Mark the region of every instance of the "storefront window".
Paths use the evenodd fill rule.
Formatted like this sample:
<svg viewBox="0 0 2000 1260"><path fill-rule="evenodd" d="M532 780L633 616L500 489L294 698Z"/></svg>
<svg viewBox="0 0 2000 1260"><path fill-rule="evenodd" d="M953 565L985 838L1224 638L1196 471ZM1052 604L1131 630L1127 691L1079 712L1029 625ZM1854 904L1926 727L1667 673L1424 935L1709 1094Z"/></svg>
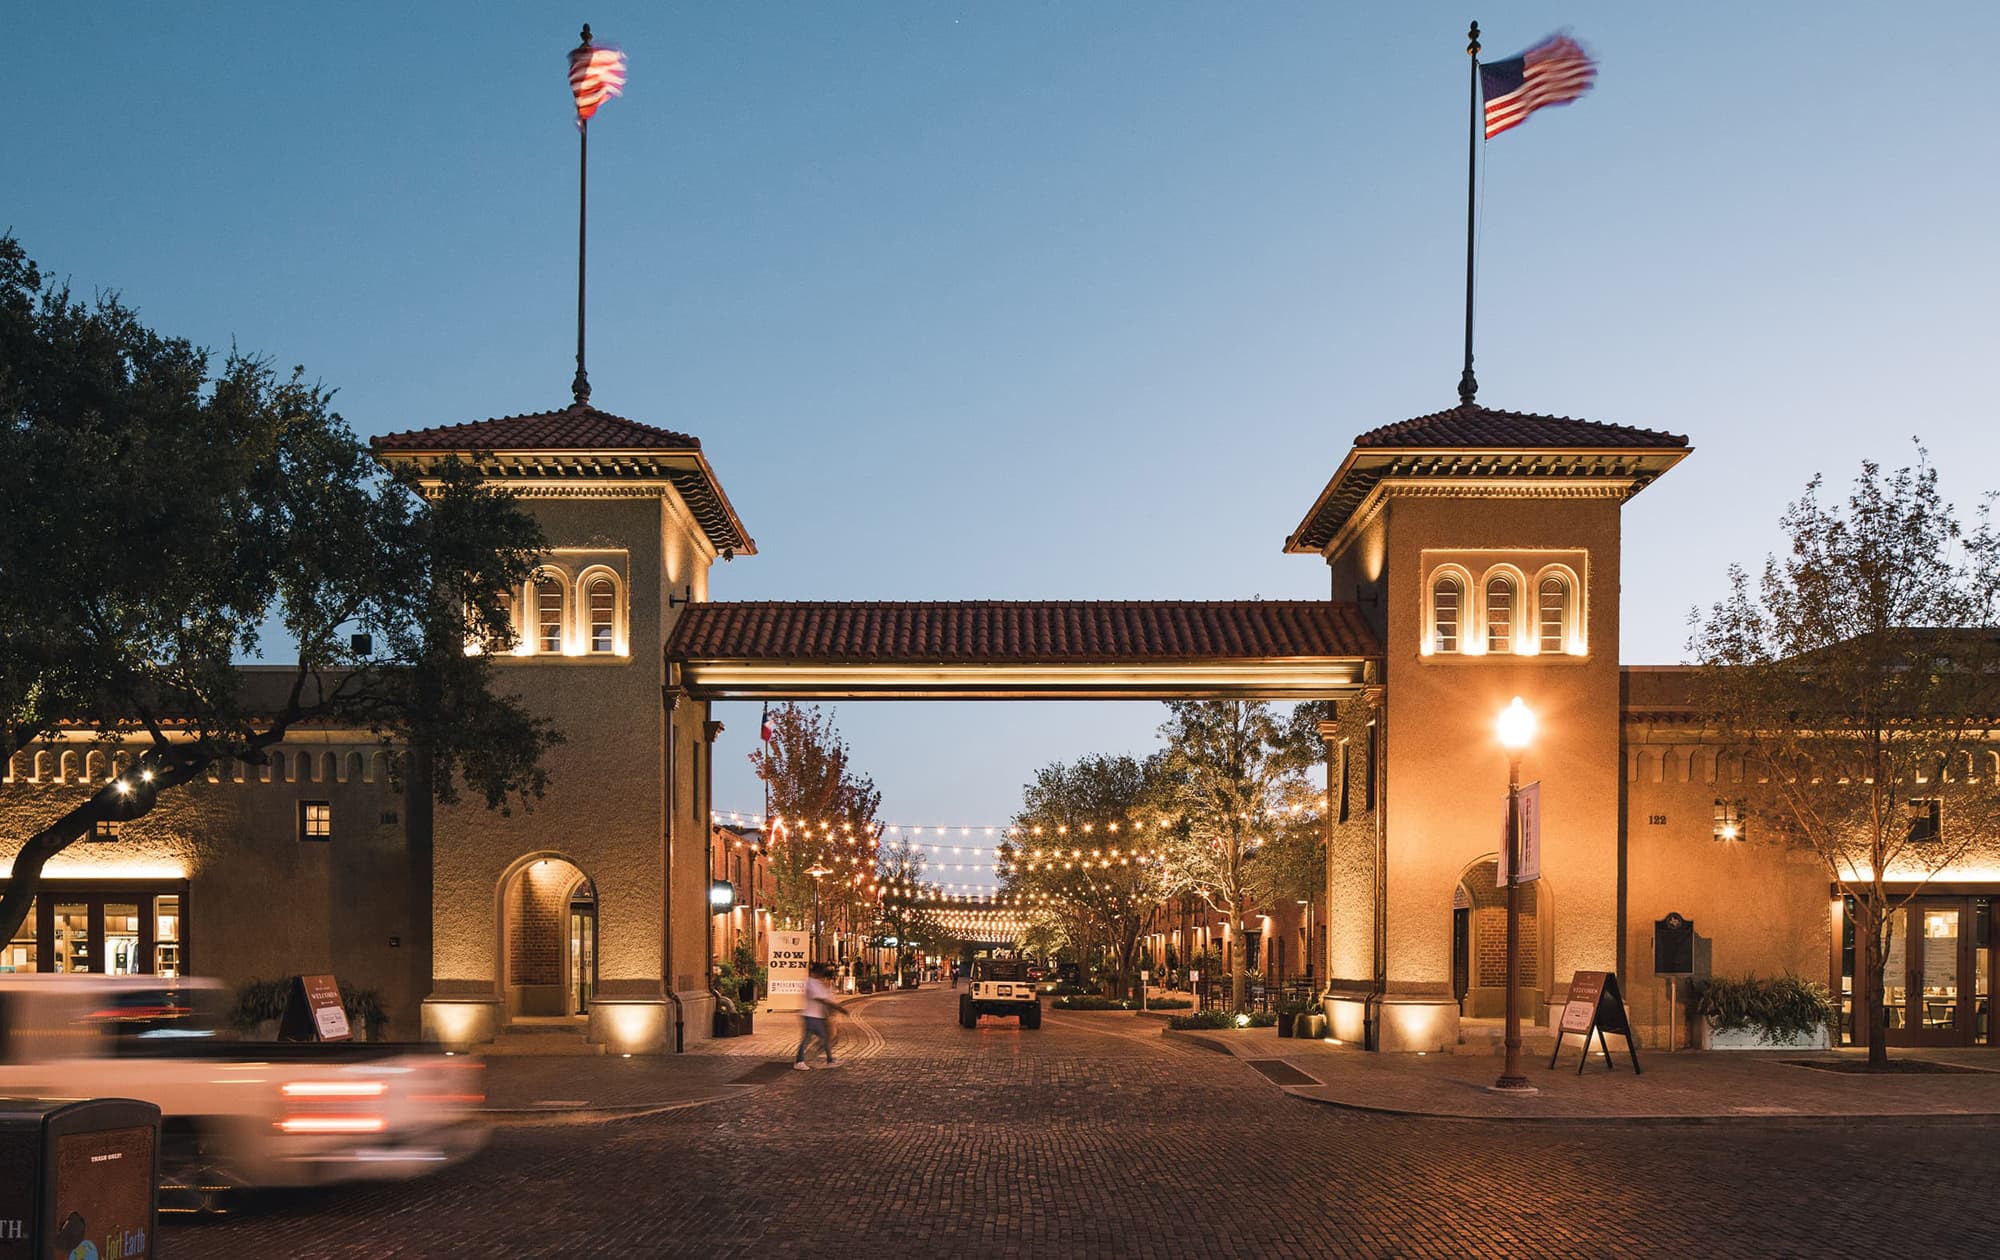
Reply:
<svg viewBox="0 0 2000 1260"><path fill-rule="evenodd" d="M61 973L84 972L90 970L90 954L88 938L88 907L83 904L57 904L54 909L53 954L53 970Z"/></svg>
<svg viewBox="0 0 2000 1260"><path fill-rule="evenodd" d="M135 903L109 903L104 906L105 969L108 974L121 975L141 974L145 968L140 952L139 906Z"/></svg>
<svg viewBox="0 0 2000 1260"><path fill-rule="evenodd" d="M1884 956L1883 995L1886 1028L1892 1032L1907 1026L1908 1002L1907 928L1909 915L1899 912L1890 916L1888 941Z"/></svg>
<svg viewBox="0 0 2000 1260"><path fill-rule="evenodd" d="M37 943L36 939L38 902L31 902L25 918L0 960L0 971L32 972L37 970Z"/></svg>
<svg viewBox="0 0 2000 1260"><path fill-rule="evenodd" d="M181 975L180 956L180 898L176 896L161 896L154 899L155 915L155 947L154 973L162 976L175 977Z"/></svg>
<svg viewBox="0 0 2000 1260"><path fill-rule="evenodd" d="M1922 976L1922 1027L1928 1030L1956 1029L1960 994L1959 958L1961 910L1958 906L1922 910L1923 941Z"/></svg>

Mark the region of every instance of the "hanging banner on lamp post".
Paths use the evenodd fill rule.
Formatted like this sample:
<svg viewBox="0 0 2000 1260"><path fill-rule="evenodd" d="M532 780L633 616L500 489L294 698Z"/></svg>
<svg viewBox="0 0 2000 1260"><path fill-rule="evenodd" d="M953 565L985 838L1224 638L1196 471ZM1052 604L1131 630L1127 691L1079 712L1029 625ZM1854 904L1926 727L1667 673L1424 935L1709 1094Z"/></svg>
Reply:
<svg viewBox="0 0 2000 1260"><path fill-rule="evenodd" d="M1521 787L1518 791L1518 803L1520 814L1520 835L1521 869L1519 883L1529 883L1539 880L1541 854L1540 835L1539 780ZM1498 887L1506 887L1509 880L1508 823L1504 803L1497 876Z"/></svg>

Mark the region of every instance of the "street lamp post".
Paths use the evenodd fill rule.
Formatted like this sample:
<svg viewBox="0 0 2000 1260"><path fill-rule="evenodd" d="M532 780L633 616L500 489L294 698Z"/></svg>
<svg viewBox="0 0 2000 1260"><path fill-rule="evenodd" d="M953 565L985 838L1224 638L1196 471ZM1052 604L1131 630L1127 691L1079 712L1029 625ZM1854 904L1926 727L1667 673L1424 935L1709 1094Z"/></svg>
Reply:
<svg viewBox="0 0 2000 1260"><path fill-rule="evenodd" d="M1498 718L1498 736L1509 755L1507 841L1505 1031L1505 1065L1492 1090L1513 1093L1537 1093L1520 1069L1521 1038L1518 1002L1519 923L1518 890L1521 862L1519 795L1519 774L1522 755L1535 734L1535 715L1517 695Z"/></svg>
<svg viewBox="0 0 2000 1260"><path fill-rule="evenodd" d="M820 880L832 871L817 863L806 873L813 878L813 935L811 947L811 961L815 963L819 961L821 926L820 913Z"/></svg>

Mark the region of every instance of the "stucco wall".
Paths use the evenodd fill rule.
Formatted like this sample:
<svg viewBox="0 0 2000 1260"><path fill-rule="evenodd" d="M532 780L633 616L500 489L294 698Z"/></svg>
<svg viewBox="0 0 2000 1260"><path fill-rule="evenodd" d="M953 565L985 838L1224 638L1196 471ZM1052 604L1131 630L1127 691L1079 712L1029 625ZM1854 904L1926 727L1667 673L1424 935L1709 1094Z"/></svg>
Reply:
<svg viewBox="0 0 2000 1260"><path fill-rule="evenodd" d="M1389 503L1386 671L1388 680L1388 951L1390 991L1414 995L1450 993L1452 891L1469 863L1496 854L1503 837L1508 758L1495 733L1496 715L1517 695L1538 714L1538 734L1522 760L1522 782L1542 782L1543 844L1541 900L1557 1000L1576 968L1610 969L1618 958L1619 696L1618 652L1619 502L1608 498L1483 498L1398 497ZM1535 571L1541 554L1584 552L1585 655L1422 655L1425 549L1481 554Z"/></svg>
<svg viewBox="0 0 2000 1260"><path fill-rule="evenodd" d="M253 979L326 972L382 994L391 1018L388 1036L416 1037L418 989L412 978L400 794L389 784L385 756L364 737L327 735L323 740L309 736L273 751L270 766L224 766L212 780L166 792L148 815L126 824L116 842L75 844L50 865L43 896L105 880L189 880L186 920L190 973L217 978L234 987ZM78 803L91 789L79 784L21 780L0 785L0 857L9 857L21 840ZM333 806L333 840L302 843L296 836L299 801L326 800Z"/></svg>
<svg viewBox="0 0 2000 1260"><path fill-rule="evenodd" d="M1718 765L1717 748L1696 743L1682 731L1652 729L1636 724L1629 728L1625 763L1627 798L1627 1001L1649 1044L1665 1046L1670 1021L1669 984L1653 972L1653 924L1673 911L1696 923L1696 968L1700 974L1773 976L1791 972L1823 983L1829 979L1830 922L1827 869L1815 853L1778 843L1766 834L1741 843L1714 839L1714 800L1742 796L1745 787L1727 764ZM1680 984L1677 1003L1684 1010L1686 985Z"/></svg>
<svg viewBox="0 0 2000 1260"><path fill-rule="evenodd" d="M1367 991L1375 974L1373 905L1377 848L1374 812L1367 807L1367 726L1377 712L1363 697L1338 704L1335 739L1328 747L1329 768L1327 918L1328 977L1337 989ZM1341 820L1341 740L1347 747L1345 783L1348 803L1347 819Z"/></svg>
<svg viewBox="0 0 2000 1260"><path fill-rule="evenodd" d="M562 731L565 741L546 756L549 791L530 807L501 815L470 799L435 813L434 966L439 992L498 994L500 973L499 901L506 878L519 864L545 854L569 860L591 880L599 896L599 993L614 997L632 986L658 994L663 940L664 869L660 857L663 831L659 757L664 725L660 695L663 586L660 501L638 497L602 499L525 499L522 504L539 520L553 547L625 555L629 566L629 654L621 657L501 657L496 661L499 685Z"/></svg>

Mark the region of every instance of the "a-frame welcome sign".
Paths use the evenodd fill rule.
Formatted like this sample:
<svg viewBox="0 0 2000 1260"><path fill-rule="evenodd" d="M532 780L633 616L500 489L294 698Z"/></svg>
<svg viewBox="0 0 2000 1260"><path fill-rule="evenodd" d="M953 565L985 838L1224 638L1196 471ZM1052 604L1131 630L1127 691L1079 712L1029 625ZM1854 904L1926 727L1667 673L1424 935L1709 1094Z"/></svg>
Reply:
<svg viewBox="0 0 2000 1260"><path fill-rule="evenodd" d="M1549 1067L1556 1067L1565 1035L1576 1033L1584 1037L1583 1054L1577 1071L1580 1076L1588 1062L1591 1037L1594 1031L1608 1068L1615 1068L1605 1037L1606 1032L1620 1034L1625 1041L1635 1075L1642 1073L1629 1021L1615 973L1599 971L1576 971L1571 982L1568 1001L1563 1010Z"/></svg>

